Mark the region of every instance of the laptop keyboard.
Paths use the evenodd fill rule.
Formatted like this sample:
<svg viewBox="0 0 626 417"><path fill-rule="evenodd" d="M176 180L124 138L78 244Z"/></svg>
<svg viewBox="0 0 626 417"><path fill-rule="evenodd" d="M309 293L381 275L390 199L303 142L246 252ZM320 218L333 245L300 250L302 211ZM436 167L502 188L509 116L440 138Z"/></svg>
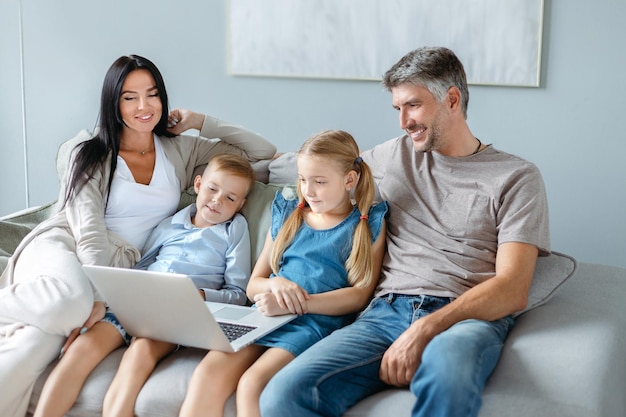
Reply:
<svg viewBox="0 0 626 417"><path fill-rule="evenodd" d="M256 328L255 326L250 326L237 324L218 322L222 330L227 337L231 342L248 333Z"/></svg>

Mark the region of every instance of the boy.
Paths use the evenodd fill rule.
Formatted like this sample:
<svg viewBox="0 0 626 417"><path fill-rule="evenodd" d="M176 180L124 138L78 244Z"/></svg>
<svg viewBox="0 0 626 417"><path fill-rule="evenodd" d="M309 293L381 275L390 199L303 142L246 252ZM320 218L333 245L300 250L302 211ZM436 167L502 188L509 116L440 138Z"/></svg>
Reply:
<svg viewBox="0 0 626 417"><path fill-rule="evenodd" d="M181 210L173 216L162 221L147 240L142 258L134 268L158 271L167 271L185 274L191 277L206 301L211 301L244 305L247 301L245 290L250 273L250 243L247 223L244 217L238 213L245 203L247 194L254 185L255 174L248 161L241 157L223 154L212 158L202 176L197 176L194 181L194 189L197 194L196 203Z"/></svg>

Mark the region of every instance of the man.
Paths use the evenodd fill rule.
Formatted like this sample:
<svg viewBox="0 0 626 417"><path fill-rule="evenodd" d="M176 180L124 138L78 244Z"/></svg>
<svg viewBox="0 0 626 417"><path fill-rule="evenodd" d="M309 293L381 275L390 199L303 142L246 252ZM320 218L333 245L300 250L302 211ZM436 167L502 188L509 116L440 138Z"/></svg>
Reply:
<svg viewBox="0 0 626 417"><path fill-rule="evenodd" d="M409 386L416 399L411 416L477 416L482 403L481 394L486 380L496 366L504 340L514 322L511 315L525 308L537 257L549 253L548 217L545 191L541 175L533 164L484 144L471 133L466 121L469 95L463 66L453 52L445 48L421 48L407 54L385 74L383 84L391 92L393 106L399 111L400 127L407 133L363 153L362 157L372 167L380 195L390 204L387 238L388 251L374 300L353 324L335 332L309 349L275 376L261 397L261 408L263 416L339 416L362 398L391 386Z"/></svg>

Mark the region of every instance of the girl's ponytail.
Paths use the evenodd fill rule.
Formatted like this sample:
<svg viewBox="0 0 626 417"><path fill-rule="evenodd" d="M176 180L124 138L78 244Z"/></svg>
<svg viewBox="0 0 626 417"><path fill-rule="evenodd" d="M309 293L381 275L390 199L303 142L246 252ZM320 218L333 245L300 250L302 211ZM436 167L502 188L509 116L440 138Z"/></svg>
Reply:
<svg viewBox="0 0 626 417"><path fill-rule="evenodd" d="M358 179L354 192L354 199L361 215L361 219L354 232L352 250L350 255L346 262L346 268L348 272L348 280L352 286L368 286L372 280L379 278L373 276L372 248L372 237L368 220L368 214L374 198L374 181L370 168L359 156L355 160L355 169L359 175Z"/></svg>

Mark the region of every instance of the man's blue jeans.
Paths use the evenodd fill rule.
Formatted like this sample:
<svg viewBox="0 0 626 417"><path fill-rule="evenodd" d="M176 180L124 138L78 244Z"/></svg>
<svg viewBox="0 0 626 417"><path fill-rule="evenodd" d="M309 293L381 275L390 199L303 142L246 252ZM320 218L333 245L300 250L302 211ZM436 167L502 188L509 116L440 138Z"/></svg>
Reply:
<svg viewBox="0 0 626 417"><path fill-rule="evenodd" d="M261 412L264 417L277 417L340 416L361 399L389 387L379 379L379 369L382 357L389 346L416 320L446 305L451 299L426 296L411 296L390 294L373 300L368 307L353 324L336 331L310 348L279 372L270 382L261 396ZM508 317L494 322L467 320L458 323L432 340L424 351L421 363L409 386L416 399L412 412L412 417L463 416L477 416L482 403L481 396L485 382L498 361L504 340L514 322L512 318Z"/></svg>

